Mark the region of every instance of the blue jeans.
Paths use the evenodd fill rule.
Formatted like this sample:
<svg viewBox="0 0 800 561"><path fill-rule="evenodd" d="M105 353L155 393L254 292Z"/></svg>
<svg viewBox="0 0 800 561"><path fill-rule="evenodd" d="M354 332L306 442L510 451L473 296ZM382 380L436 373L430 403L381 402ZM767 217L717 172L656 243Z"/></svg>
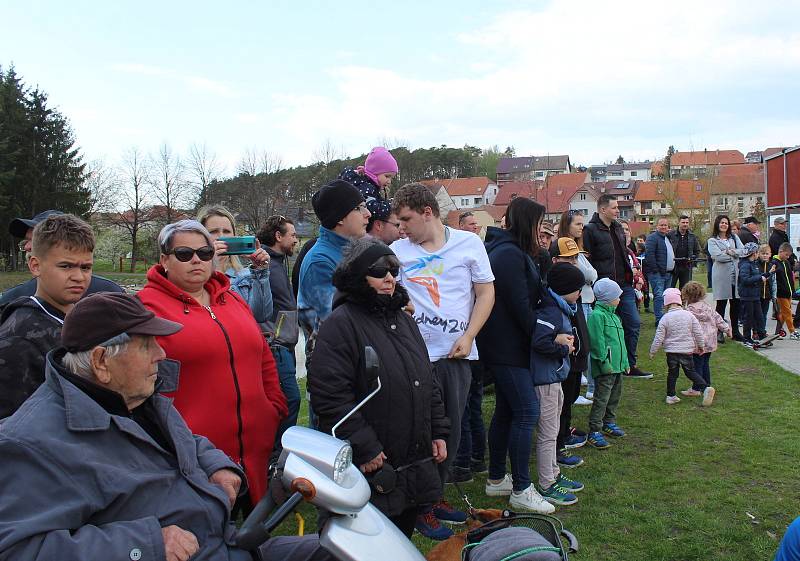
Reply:
<svg viewBox="0 0 800 561"><path fill-rule="evenodd" d="M270 347L275 360L280 385L286 399L288 408L288 416L280 424L276 434L275 447L278 448L283 434L289 427L296 425L301 400L300 395L299 388L296 377L296 365L294 353L285 347L278 345L274 345Z"/></svg>
<svg viewBox="0 0 800 561"><path fill-rule="evenodd" d="M486 434L482 416L483 380L483 365L478 361L470 361L470 365L472 376L466 407L461 422L461 438L453 466L469 469L471 460L478 462L483 462L485 457L486 441Z"/></svg>
<svg viewBox="0 0 800 561"><path fill-rule="evenodd" d="M710 361L711 353L705 353L701 355L694 354L693 357L695 372L702 377L706 385L711 386ZM694 382L692 389L699 391L702 391L704 388Z"/></svg>
<svg viewBox="0 0 800 561"><path fill-rule="evenodd" d="M640 330L640 318L634 290L631 285L625 284L622 288L623 292L620 298L620 302L616 310L617 315L619 316L624 330L626 348L630 367L633 368L637 363L637 357L636 353Z"/></svg>
<svg viewBox="0 0 800 561"><path fill-rule="evenodd" d="M510 460L514 491L519 492L529 487L531 483L529 468L534 429L539 419L539 403L533 380L533 375L530 369L503 365L490 365L495 378L496 398L496 408L491 422L488 436L489 458L489 479L498 480L503 478L506 472L506 456Z"/></svg>
<svg viewBox="0 0 800 561"><path fill-rule="evenodd" d="M664 300L663 296L664 290L672 286L672 272L668 273L650 273L648 276L648 282L651 288L653 295L653 309L656 323L657 325L663 315L663 306Z"/></svg>
<svg viewBox="0 0 800 561"><path fill-rule="evenodd" d="M758 328L762 332L766 333L766 326L771 299L767 298L767 299L761 298L760 302L762 313L762 319L761 323Z"/></svg>

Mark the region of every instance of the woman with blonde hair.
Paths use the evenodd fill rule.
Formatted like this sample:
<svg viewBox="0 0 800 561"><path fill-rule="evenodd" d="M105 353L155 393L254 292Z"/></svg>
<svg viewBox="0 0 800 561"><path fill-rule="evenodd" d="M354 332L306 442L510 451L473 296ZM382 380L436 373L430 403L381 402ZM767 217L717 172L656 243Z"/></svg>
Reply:
<svg viewBox="0 0 800 561"><path fill-rule="evenodd" d="M253 263L248 267L244 267L237 255L227 255L227 244L218 238L236 236L236 224L232 213L222 205L206 205L198 211L197 220L208 230L214 243L215 255L215 270L224 274L229 278L231 290L242 296L250 308L258 324L264 324L272 317L273 303L271 289L269 283L269 256L256 238L256 251L246 257Z"/></svg>

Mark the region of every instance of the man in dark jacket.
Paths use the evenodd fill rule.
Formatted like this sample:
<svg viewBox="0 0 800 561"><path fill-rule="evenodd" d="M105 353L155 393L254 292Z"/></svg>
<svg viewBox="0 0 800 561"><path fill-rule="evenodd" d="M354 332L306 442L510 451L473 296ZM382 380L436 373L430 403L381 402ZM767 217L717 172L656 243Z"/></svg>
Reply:
<svg viewBox="0 0 800 561"><path fill-rule="evenodd" d="M78 217L60 213L49 216L38 224L33 232L29 266L36 280L37 288L34 295L20 297L7 306L0 317L0 418L10 416L44 381L44 361L46 353L57 346L64 318L81 298L89 285L93 261L94 236L90 226Z"/></svg>
<svg viewBox="0 0 800 561"><path fill-rule="evenodd" d="M773 257L777 256L780 250L780 246L784 243L789 243L789 239L787 231L787 221L782 215L773 220L773 230L768 242L772 253ZM791 268L794 269L797 259L793 251L789 259Z"/></svg>
<svg viewBox="0 0 800 561"><path fill-rule="evenodd" d="M298 330L296 313L297 305L289 278L287 258L292 256L298 240L293 222L285 217L277 215L269 217L259 232L257 237L270 256L270 285L273 301L273 313L267 326L270 334L270 348L275 359L281 388L287 400L288 416L281 423L276 434L275 446L273 446L273 457L280 451L281 438L286 429L296 424L300 403L300 396L296 376L296 366L294 350ZM293 333L294 343L281 337L281 333Z"/></svg>
<svg viewBox="0 0 800 561"><path fill-rule="evenodd" d="M753 243L759 244L759 231L760 221L752 215L748 217L744 218L742 227L739 230L738 235L742 243L742 244Z"/></svg>
<svg viewBox="0 0 800 561"><path fill-rule="evenodd" d="M158 318L131 295L102 293L82 300L66 318L61 341L64 346L48 353L46 381L15 415L4 421L0 435L0 453L4 468L0 486L0 561L49 561L53 559L152 559L208 561L255 561L252 553L234 547L235 526L229 512L244 481L242 469L204 437L192 434L170 400L155 391L173 391L177 386L178 363L164 360L166 356L154 337L171 335L181 329L180 324ZM320 561L332 558L319 549L317 536L302 538L276 538L265 543L259 551L262 561Z"/></svg>
<svg viewBox="0 0 800 561"><path fill-rule="evenodd" d="M667 238L669 230L669 220L663 217L658 219L656 231L649 234L645 242L646 252L646 258L644 262L644 271L647 276L648 283L652 290L654 311L656 326L663 315L663 291L671 286L675 261L673 246Z"/></svg>
<svg viewBox="0 0 800 561"><path fill-rule="evenodd" d="M637 366L637 349L640 326L640 319L633 284L633 275L628 257L624 234L621 226L616 220L619 215L618 203L614 195L604 194L599 197L597 204L597 211L583 229L583 247L588 253L589 261L598 273L598 279L607 278L615 281L623 291L616 313L620 318L625 334L625 340L630 370L625 376L631 378L652 378L652 373L643 372Z"/></svg>
<svg viewBox="0 0 800 561"><path fill-rule="evenodd" d="M679 219L678 228L669 232L666 236L674 249L675 265L670 286L674 287L677 281L680 290L688 282L692 279L692 271L694 267L694 261L700 254L700 247L697 238L689 228L689 217L683 214Z"/></svg>
<svg viewBox="0 0 800 561"><path fill-rule="evenodd" d="M64 214L56 210L48 210L38 214L31 219L17 218L12 221L9 226L9 232L12 236L23 240L20 245L26 256L30 256L33 229L39 223L50 216ZM5 290L0 295L0 311L13 301L23 296L31 296L35 294L37 285L36 278L27 281ZM92 294L96 292L125 292L120 286L114 282L101 276L92 274L90 283L85 295Z"/></svg>

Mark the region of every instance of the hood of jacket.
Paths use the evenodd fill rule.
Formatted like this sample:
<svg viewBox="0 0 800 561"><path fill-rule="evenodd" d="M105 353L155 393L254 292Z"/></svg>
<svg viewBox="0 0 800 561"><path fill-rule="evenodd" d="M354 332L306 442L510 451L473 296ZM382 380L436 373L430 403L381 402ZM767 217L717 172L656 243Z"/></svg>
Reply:
<svg viewBox="0 0 800 561"><path fill-rule="evenodd" d="M563 297L557 294L550 288L548 288L550 295L559 307L563 313L570 317L575 315L577 308L576 304L570 304L563 299Z"/></svg>
<svg viewBox="0 0 800 561"><path fill-rule="evenodd" d="M485 245L488 253L504 244L511 244L518 247L515 239L509 231L496 227L491 226L486 228Z"/></svg>
<svg viewBox="0 0 800 561"><path fill-rule="evenodd" d="M22 296L12 301L2 310L2 314L0 316L0 325L6 322L10 316L14 314L19 310L26 310L23 313L27 315L40 313L40 314L44 315L44 313L38 305L34 302L33 302L29 296Z"/></svg>

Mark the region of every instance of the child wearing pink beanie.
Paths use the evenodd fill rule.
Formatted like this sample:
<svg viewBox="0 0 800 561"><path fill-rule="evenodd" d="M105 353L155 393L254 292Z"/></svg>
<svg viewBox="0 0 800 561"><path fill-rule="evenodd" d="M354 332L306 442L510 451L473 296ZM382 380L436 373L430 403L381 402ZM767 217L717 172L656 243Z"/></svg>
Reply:
<svg viewBox="0 0 800 561"><path fill-rule="evenodd" d="M681 399L676 396L676 384L682 367L685 375L703 392L702 406L710 406L714 400L715 389L706 383L704 379L695 371L693 358L693 354L698 350L702 353L705 345L703 332L698 320L692 313L683 309L680 290L673 288L664 290L664 314L659 321L654 339L650 351L651 359L662 345L666 354L668 371L666 404L671 405L678 403Z"/></svg>
<svg viewBox="0 0 800 561"><path fill-rule="evenodd" d="M379 188L384 189L390 184L392 180L397 174L399 170L396 160L388 150L382 147L375 147L370 152L366 159L364 167L357 170L363 169L363 173L373 181Z"/></svg>
<svg viewBox="0 0 800 561"><path fill-rule="evenodd" d="M388 220L391 213L391 204L388 198L387 189L393 179L397 174L399 170L397 162L389 151L382 147L376 147L371 150L366 159L364 166L359 166L355 169L351 167L346 168L340 173L339 178L350 183L360 191L366 202L367 207L371 214L370 223L368 227L369 232L375 220Z"/></svg>

